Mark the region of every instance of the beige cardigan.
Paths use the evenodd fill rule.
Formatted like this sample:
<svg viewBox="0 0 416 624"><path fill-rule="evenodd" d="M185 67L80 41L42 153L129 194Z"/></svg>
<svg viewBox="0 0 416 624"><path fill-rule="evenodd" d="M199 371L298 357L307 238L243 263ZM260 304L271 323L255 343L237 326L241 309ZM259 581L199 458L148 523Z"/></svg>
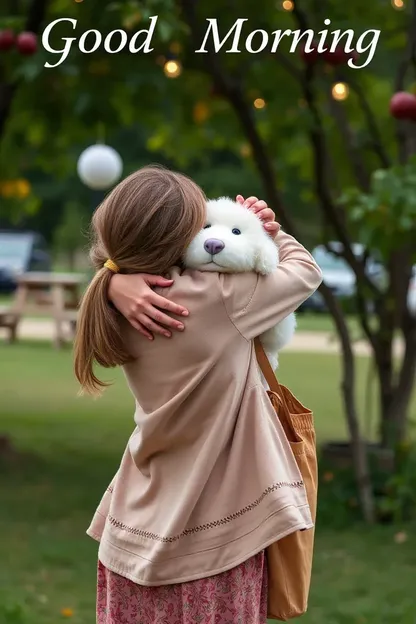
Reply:
<svg viewBox="0 0 416 624"><path fill-rule="evenodd" d="M100 541L99 558L107 568L139 584L149 586L177 583L210 576L234 567L285 535L313 525L302 479L288 443L260 381L252 340L295 310L321 283L321 272L309 253L291 237L281 231L276 238L280 248L280 265L270 276L261 276L251 273L227 275L172 269L174 284L166 296L191 310L185 332L170 339L157 338L152 342L144 340L126 321L124 328L126 340L136 360L124 366L125 377L136 400L135 428L129 440L118 471L103 497L88 532L90 536Z"/></svg>

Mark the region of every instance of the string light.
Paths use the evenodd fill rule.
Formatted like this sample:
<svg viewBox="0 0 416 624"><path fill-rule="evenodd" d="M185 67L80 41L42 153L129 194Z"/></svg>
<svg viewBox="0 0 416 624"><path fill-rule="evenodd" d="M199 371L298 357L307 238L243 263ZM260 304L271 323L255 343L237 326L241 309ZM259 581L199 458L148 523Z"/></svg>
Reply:
<svg viewBox="0 0 416 624"><path fill-rule="evenodd" d="M294 10L294 2L291 0L285 0L282 2L282 6L283 10L288 11L290 11L289 12Z"/></svg>
<svg viewBox="0 0 416 624"><path fill-rule="evenodd" d="M246 144L242 144L240 148L240 152L241 156L245 158L249 158L251 155L252 151L250 145Z"/></svg>
<svg viewBox="0 0 416 624"><path fill-rule="evenodd" d="M332 88L332 97L336 100L341 101L346 100L349 94L349 87L344 83L341 82L334 84Z"/></svg>
<svg viewBox="0 0 416 624"><path fill-rule="evenodd" d="M174 60L170 60L165 63L164 68L164 72L167 77L171 78L175 78L179 76L182 72L182 68L180 63Z"/></svg>
<svg viewBox="0 0 416 624"><path fill-rule="evenodd" d="M264 99L260 98L256 98L253 104L256 109L263 109L266 105L266 103Z"/></svg>
<svg viewBox="0 0 416 624"><path fill-rule="evenodd" d="M394 9L399 10L401 10L405 8L405 5L404 0L391 0L391 3Z"/></svg>
<svg viewBox="0 0 416 624"><path fill-rule="evenodd" d="M31 192L31 187L29 183L26 179L21 179L16 181L16 196L23 199L29 196Z"/></svg>

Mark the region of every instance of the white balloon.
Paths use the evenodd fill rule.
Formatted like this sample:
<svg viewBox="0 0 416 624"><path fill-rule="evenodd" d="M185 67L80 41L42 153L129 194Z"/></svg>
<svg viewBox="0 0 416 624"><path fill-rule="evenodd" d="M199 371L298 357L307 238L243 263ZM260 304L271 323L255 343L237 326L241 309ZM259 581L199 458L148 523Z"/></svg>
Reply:
<svg viewBox="0 0 416 624"><path fill-rule="evenodd" d="M111 147L100 144L88 147L79 158L77 166L78 175L84 184L90 188L96 190L105 190L109 188L119 180L121 176L123 168L123 162L118 152Z"/></svg>

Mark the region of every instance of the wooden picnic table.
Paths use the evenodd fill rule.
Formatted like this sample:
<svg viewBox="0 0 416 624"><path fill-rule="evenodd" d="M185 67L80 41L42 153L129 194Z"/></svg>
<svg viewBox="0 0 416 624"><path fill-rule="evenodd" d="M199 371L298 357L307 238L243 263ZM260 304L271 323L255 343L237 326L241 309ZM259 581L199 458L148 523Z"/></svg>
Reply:
<svg viewBox="0 0 416 624"><path fill-rule="evenodd" d="M56 329L54 344L58 349L65 343L65 334L64 330L65 324L69 324L73 335L75 330L77 317L77 311L81 293L81 288L87 283L87 277L81 274L37 272L29 272L19 276L12 305L0 312L0 323L9 328L11 341L16 340L19 321L23 316L36 315L43 315L52 316Z"/></svg>

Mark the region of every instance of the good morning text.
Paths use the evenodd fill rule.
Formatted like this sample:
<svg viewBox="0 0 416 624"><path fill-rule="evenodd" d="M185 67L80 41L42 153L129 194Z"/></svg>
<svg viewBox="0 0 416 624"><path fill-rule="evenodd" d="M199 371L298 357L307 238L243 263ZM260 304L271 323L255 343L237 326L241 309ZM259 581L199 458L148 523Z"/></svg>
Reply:
<svg viewBox="0 0 416 624"><path fill-rule="evenodd" d="M347 61L349 66L354 69L361 69L369 65L374 58L381 31L376 29L369 29L357 37L353 29L329 31L330 19L323 20L325 27L317 33L313 30L276 30L269 32L263 29L256 29L245 34L248 18L238 18L227 32L221 31L217 18L207 18L208 24L199 48L194 53L206 53L210 50L235 54L245 51L251 54L257 54L264 52L276 53L281 42L286 38L291 38L290 53L294 53L300 45L305 53L334 51L341 46L347 54L357 53ZM69 32L77 30L78 22L72 18L61 18L54 21L45 28L42 37L42 44L46 51L60 57L55 64L45 63L45 68L55 68L62 64L69 56L73 45L76 45L81 53L86 54L95 53L102 45L108 54L116 54L126 49L132 54L147 54L153 52L152 41L157 25L158 15L149 18L149 27L138 31L132 35L121 29L115 30L104 36L96 29L88 30L77 36L62 37L62 46L58 49L51 47L50 38L56 26L67 22Z"/></svg>

